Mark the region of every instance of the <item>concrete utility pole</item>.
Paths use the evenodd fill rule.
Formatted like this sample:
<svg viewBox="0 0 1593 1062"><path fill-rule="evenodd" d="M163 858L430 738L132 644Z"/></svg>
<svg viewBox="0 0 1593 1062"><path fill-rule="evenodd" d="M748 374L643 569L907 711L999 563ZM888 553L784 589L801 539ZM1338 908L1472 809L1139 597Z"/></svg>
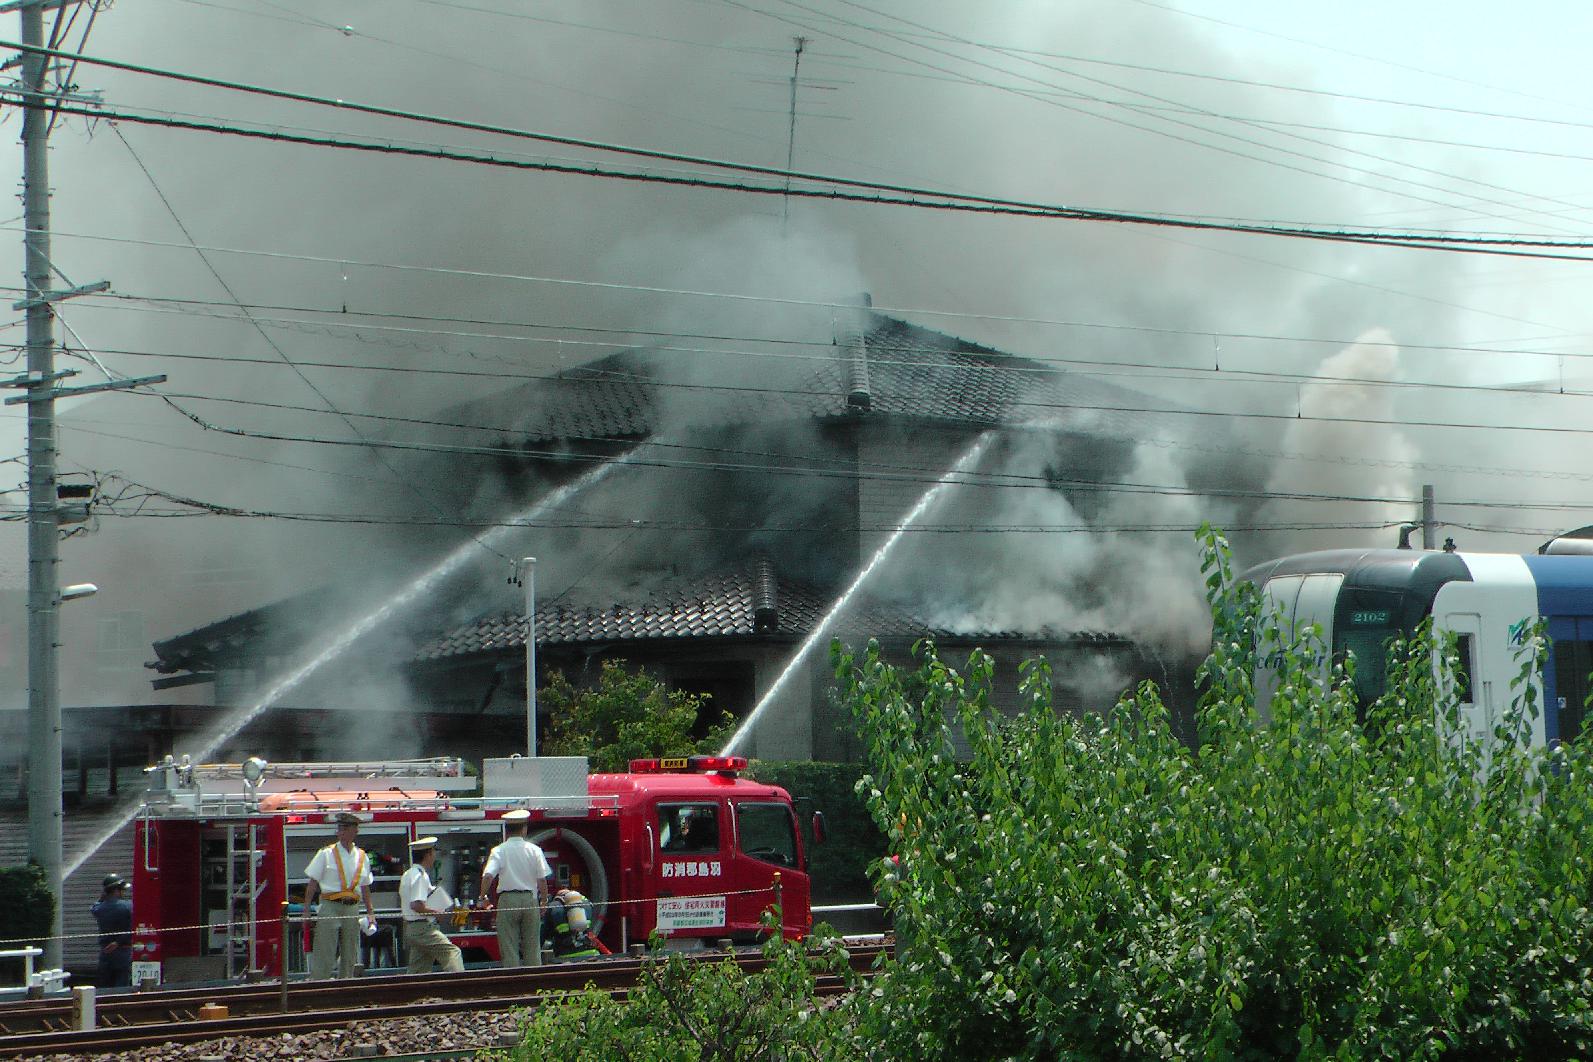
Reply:
<svg viewBox="0 0 1593 1062"><path fill-rule="evenodd" d="M53 313L45 296L50 287L49 193L46 138L49 115L44 92L46 56L28 51L22 57L24 108L21 139L24 158L23 202L25 233L26 344L29 398L40 397L28 402L29 570L28 599L29 627L29 855L42 865L56 906L49 939L44 942L46 968L60 968L62 948L62 726L58 677L58 529L56 521L56 454L53 391L55 382ZM43 4L25 4L20 10L22 43L43 47Z"/></svg>
<svg viewBox="0 0 1593 1062"><path fill-rule="evenodd" d="M27 404L28 514L29 856L43 867L56 906L49 938L44 943L46 968L60 968L63 942L62 731L58 664L59 628L58 537L62 514L57 495L54 401L61 397L164 381L164 375L118 380L72 388L58 387L58 381L77 373L56 370L53 302L110 288L108 282L52 291L47 140L55 91L46 85L51 58L37 50L45 47L44 11L71 5L80 0L13 0L0 6L0 12L19 10L21 20L23 121L22 125L25 297L12 308L25 311L27 374L0 382L0 386L25 389L25 394L4 400L6 405Z"/></svg>

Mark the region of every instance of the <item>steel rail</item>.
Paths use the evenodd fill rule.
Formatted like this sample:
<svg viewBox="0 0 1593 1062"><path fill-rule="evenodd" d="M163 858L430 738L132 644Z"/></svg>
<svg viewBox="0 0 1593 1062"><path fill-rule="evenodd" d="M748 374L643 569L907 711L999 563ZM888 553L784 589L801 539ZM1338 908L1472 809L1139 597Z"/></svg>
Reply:
<svg viewBox="0 0 1593 1062"><path fill-rule="evenodd" d="M55 1053L84 1055L172 1044L189 1044L230 1037L273 1037L372 1022L457 1013L533 1008L568 989L552 989L541 992L494 997L478 997L441 1001L411 1001L381 1005L363 1005L285 1014L273 1013L199 1021L195 1020L77 1032L40 1033L0 1040L0 1057L34 1057ZM834 997L848 988L842 978L828 974L815 979L815 994ZM624 987L597 988L614 999L624 1000L634 986L635 977Z"/></svg>
<svg viewBox="0 0 1593 1062"><path fill-rule="evenodd" d="M634 984L644 961L627 957L599 961L507 970L492 969L450 973L381 975L344 981L311 981L291 984L288 1012L281 1010L280 981L268 981L245 985L120 994L100 998L96 1008L97 1033L127 1037L148 1029L199 1024L199 1007L212 1003L229 1008L229 1021L251 1018L288 1018L355 1007L381 1007L415 1001L437 1002L445 1009L458 1000L528 998L595 985L600 989L622 989ZM38 1047L24 1047L39 1036L86 1035L72 1032L72 1007L68 999L0 1005L0 1057L36 1052ZM869 969L883 949L879 947L849 948L853 968ZM758 951L728 954L749 971L761 970L768 962ZM723 961L727 953L711 951L684 956L695 962Z"/></svg>

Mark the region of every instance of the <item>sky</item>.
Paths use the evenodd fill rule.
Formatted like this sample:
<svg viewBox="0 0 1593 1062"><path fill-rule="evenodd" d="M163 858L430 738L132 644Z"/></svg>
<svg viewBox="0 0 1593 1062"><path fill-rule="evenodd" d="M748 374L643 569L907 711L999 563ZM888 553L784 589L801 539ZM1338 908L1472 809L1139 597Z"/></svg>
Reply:
<svg viewBox="0 0 1593 1062"><path fill-rule="evenodd" d="M132 515L144 487L242 509L425 515L446 503L367 448L239 435L442 440L445 430L328 412L419 418L503 387L502 375L554 372L626 347L634 329L753 336L777 327L827 343L833 303L857 296L916 322L1143 391L1192 412L1180 440L1148 439L1134 472L1180 490L1244 483L1278 494L1410 499L1433 483L1445 528L1465 548L1528 551L1555 530L1588 523L1588 396L1593 305L1579 291L1591 263L1386 248L1130 225L908 209L772 197L345 151L68 117L52 133L54 261L74 285L109 279L113 294L64 304L65 341L117 375L168 374L167 396L113 395L63 404L63 470L117 475L118 511L63 547L62 580L99 582L101 595L64 613L66 640L94 644L101 673L135 676L151 641L336 576L359 557L390 550L397 569L425 552L371 528L211 516L177 519ZM850 0L148 0L99 12L85 47L91 56L554 135L782 168L795 35L805 36L793 157L798 171L1098 210L1334 228L1583 238L1590 227L1588 70L1581 49L1593 12L1572 3L1409 5L1259 5L1223 0L956 3ZM82 65L74 82L113 110L637 169L616 155L368 116ZM1410 504L1187 496L1165 506L1127 497L1112 510L1121 524L1210 519L1231 526L1374 525L1235 534L1250 558L1335 544L1391 541ZM1029 547L1025 561L1060 568L1113 557L1112 542L1053 539ZM20 524L0 524L0 586L24 582ZM20 275L19 209L0 218L0 258ZM67 702L134 693L69 673ZM0 460L23 452L16 407L0 412ZM1167 541L1186 574L1193 549L1186 534ZM19 148L0 143L0 170L21 173ZM103 379L99 365L77 357L80 383ZM23 481L16 463L0 465L0 490Z"/></svg>

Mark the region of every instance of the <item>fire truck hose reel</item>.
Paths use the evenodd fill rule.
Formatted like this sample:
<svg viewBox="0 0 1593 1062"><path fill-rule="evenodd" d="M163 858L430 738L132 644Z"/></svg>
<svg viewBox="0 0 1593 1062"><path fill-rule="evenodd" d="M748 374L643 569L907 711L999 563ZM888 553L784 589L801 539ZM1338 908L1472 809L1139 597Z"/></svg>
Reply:
<svg viewBox="0 0 1593 1062"><path fill-rule="evenodd" d="M529 838L531 842L545 848L548 841L556 838L559 844L568 843L580 856L585 865L591 881L591 888L587 895L592 904L594 925L592 931L595 936L603 929L609 897L609 889L607 876L602 859L594 846L584 837L572 831L558 828L549 828L537 832Z"/></svg>

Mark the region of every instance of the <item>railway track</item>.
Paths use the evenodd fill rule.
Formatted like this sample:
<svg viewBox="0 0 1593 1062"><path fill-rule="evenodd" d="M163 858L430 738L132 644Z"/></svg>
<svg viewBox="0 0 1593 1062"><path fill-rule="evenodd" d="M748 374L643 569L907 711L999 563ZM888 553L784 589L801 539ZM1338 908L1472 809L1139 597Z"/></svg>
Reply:
<svg viewBox="0 0 1593 1062"><path fill-rule="evenodd" d="M453 974L393 975L290 985L287 1011L281 1007L280 983L116 995L99 1001L96 1030L73 1031L70 1002L34 1001L0 1006L0 1058L31 1057L55 1053L84 1055L167 1044L188 1044L221 1038L278 1036L383 1020L438 1014L534 1008L549 996L590 986L622 999L635 984L644 963L633 958L513 970L482 970ZM870 970L881 948L851 948L853 969ZM228 1007L227 1018L200 1020L198 1009L208 1003ZM763 968L768 961L755 952L736 957L750 972ZM830 995L845 989L840 978L820 978L819 994ZM691 957L696 961L723 961L723 952Z"/></svg>

